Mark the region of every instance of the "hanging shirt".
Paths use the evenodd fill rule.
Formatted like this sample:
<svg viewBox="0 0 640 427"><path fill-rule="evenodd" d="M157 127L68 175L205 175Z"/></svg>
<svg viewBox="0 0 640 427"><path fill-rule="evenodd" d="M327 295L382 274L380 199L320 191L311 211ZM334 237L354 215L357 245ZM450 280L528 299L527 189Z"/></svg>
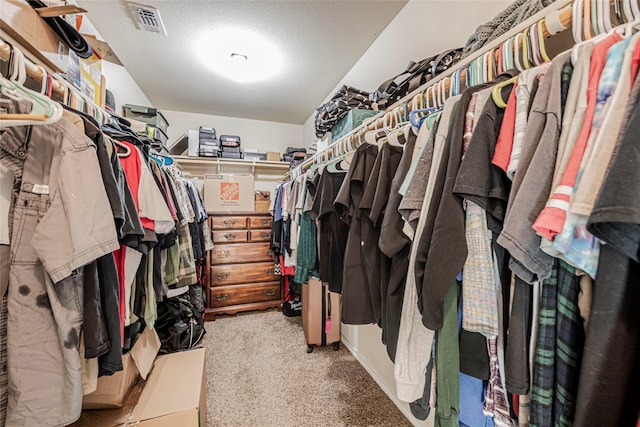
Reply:
<svg viewBox="0 0 640 427"><path fill-rule="evenodd" d="M517 101L516 97L517 89L517 81L509 96L505 110L503 122L501 127L492 161L493 164L499 167L506 172L508 167L513 145L515 133L516 105Z"/></svg>
<svg viewBox="0 0 640 427"><path fill-rule="evenodd" d="M135 153L139 156L141 164L140 169L141 173L138 194L140 218L149 218L153 224L153 230L159 234L165 234L170 232L175 228L175 224L166 202L159 188L154 180L153 176L145 160L141 151L136 149Z"/></svg>
<svg viewBox="0 0 640 427"><path fill-rule="evenodd" d="M14 176L12 172L4 166L0 164L0 244L9 245L10 241L9 230L9 208L10 208L13 189Z"/></svg>
<svg viewBox="0 0 640 427"><path fill-rule="evenodd" d="M518 168L523 147L530 108L533 97L534 87L537 81L543 77L550 63L545 64L522 72L518 79L518 84L516 88L516 106L513 143L508 165L506 169L508 177L513 180L515 173Z"/></svg>
<svg viewBox="0 0 640 427"><path fill-rule="evenodd" d="M359 207L378 152L378 146L367 144L363 144L357 148L343 184L334 203L334 208L342 220L350 226L345 255L343 281L342 322L346 324L368 324L377 322L369 290L370 289L363 263L363 252L364 248L362 242L368 240L368 236L373 233L371 221L362 221L361 213Z"/></svg>
<svg viewBox="0 0 640 427"><path fill-rule="evenodd" d="M601 132L603 123L608 115L616 115L618 124L622 119L622 115L615 110L608 114L611 107L610 99L618 84L623 64L623 58L626 57L625 71L622 83L623 83L622 94L615 99L617 108L621 106L618 99L622 97L622 106L628 97L630 64L634 46L625 57L625 52L632 39L628 38L616 44L608 51L606 64L600 80L592 128L589 139L576 180L576 185L579 185L586 166L596 145L602 146L602 138L615 142L618 126L613 129L607 121L608 128ZM562 232L556 237L552 245L561 252L572 265L583 270L592 277L595 277L599 253L599 242L586 229L587 217L568 213ZM595 153L599 158L604 159L604 153ZM591 165L591 171L595 171L595 165Z"/></svg>
<svg viewBox="0 0 640 427"><path fill-rule="evenodd" d="M527 283L532 283L538 277L548 277L553 266L553 258L540 249L540 238L532 227L533 222L544 206L552 187L551 183L553 171L552 166L556 157L560 136L560 119L561 103L560 90L562 71L565 63L569 58L570 52L555 58L540 84L531 108L522 157L521 168L517 171L512 187L503 228L497 242L511 254L510 268L519 277Z"/></svg>
<svg viewBox="0 0 640 427"><path fill-rule="evenodd" d="M540 234L552 241L556 235L562 232L569 205L570 196L577 178L581 161L587 147L597 101L597 90L605 63L608 50L623 38L618 34L614 33L594 45L589 72L589 82L587 90L587 107L584 121L566 169L558 185L554 190L549 199L545 208L541 213L534 224L534 229Z"/></svg>

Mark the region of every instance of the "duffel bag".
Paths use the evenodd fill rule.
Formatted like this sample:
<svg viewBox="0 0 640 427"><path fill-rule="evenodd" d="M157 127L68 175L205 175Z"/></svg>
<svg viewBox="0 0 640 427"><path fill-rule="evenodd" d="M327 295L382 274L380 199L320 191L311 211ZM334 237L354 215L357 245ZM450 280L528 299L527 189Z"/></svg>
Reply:
<svg viewBox="0 0 640 427"><path fill-rule="evenodd" d="M462 48L448 50L436 55L422 60L418 62L411 61L403 72L384 82L380 85L378 89L370 94L370 100L378 104L378 109L384 110L408 94L412 92L460 60L462 53Z"/></svg>

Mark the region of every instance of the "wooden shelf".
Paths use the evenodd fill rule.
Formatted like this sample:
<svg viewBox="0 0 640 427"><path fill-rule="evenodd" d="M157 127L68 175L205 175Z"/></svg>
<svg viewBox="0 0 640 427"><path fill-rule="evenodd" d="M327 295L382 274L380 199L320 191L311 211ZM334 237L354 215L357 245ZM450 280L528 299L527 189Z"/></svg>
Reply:
<svg viewBox="0 0 640 427"><path fill-rule="evenodd" d="M183 171L195 176L202 176L206 173L237 173L245 168L248 173L266 175L275 175L282 176L290 169L290 164L286 162L266 161L257 160L239 159L209 158L203 157L172 156L175 161Z"/></svg>

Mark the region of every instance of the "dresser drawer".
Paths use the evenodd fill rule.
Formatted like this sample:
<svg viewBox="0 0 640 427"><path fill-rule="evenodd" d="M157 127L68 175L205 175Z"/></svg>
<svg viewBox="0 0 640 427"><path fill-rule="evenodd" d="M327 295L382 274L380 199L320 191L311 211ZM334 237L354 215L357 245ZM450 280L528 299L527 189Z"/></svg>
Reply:
<svg viewBox="0 0 640 427"><path fill-rule="evenodd" d="M265 263L243 264L235 264L211 266L211 283L214 287L227 285L260 282L268 282L278 280L281 278L274 273L274 262L263 262Z"/></svg>
<svg viewBox="0 0 640 427"><path fill-rule="evenodd" d="M245 242L249 241L248 240L248 231L242 231L228 230L226 231L216 231L212 232L213 243Z"/></svg>
<svg viewBox="0 0 640 427"><path fill-rule="evenodd" d="M211 259L212 265L225 264L250 263L269 261L273 262L273 253L270 249L270 243L246 243L242 244L217 244L211 252Z"/></svg>
<svg viewBox="0 0 640 427"><path fill-rule="evenodd" d="M253 229L269 229L272 227L273 219L271 216L255 216L248 218L248 228Z"/></svg>
<svg viewBox="0 0 640 427"><path fill-rule="evenodd" d="M243 229L247 227L247 217L243 216L222 216L218 217L211 217L211 226L212 230L229 229Z"/></svg>
<svg viewBox="0 0 640 427"><path fill-rule="evenodd" d="M271 237L271 230L269 229L265 229L263 230L252 230L248 232L249 234L249 241L251 242L255 242L270 241Z"/></svg>
<svg viewBox="0 0 640 427"><path fill-rule="evenodd" d="M272 282L268 283L256 283L233 286L221 286L210 289L210 299L212 307L221 307L260 302L272 301L280 299L280 282Z"/></svg>

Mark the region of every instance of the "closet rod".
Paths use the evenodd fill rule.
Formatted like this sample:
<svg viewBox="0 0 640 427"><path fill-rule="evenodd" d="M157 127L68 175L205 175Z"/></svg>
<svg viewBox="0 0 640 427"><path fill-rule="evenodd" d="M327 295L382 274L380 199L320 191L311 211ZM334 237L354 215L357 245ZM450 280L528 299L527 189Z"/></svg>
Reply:
<svg viewBox="0 0 640 427"><path fill-rule="evenodd" d="M36 64L29 59L25 58L26 71L29 76L38 81L42 81L45 75L45 69L41 66ZM8 43L1 39L0 40L0 59L7 61L9 60L11 52L11 48ZM63 98L67 90L65 86L54 77L53 84L53 92Z"/></svg>
<svg viewBox="0 0 640 427"><path fill-rule="evenodd" d="M389 108L372 117L371 121L356 128L338 140L332 143L323 150L294 168L284 176L291 177L295 171L303 171L332 150L339 144L361 131L365 130L369 131L380 127L380 122L385 114L391 113L408 103L408 110L411 110L411 100L419 94L423 94L429 88L445 78L449 77L456 71L461 69L461 79L466 76L466 67L475 60L496 48L509 39L520 33L533 24L542 20L543 37L548 39L551 35L548 30L545 18L553 11L558 11L560 21L563 27L568 28L572 23L572 12L573 0L565 0L555 2L519 24L514 28L492 41L481 49L427 82L395 103ZM449 83L445 82L445 90L449 89Z"/></svg>

